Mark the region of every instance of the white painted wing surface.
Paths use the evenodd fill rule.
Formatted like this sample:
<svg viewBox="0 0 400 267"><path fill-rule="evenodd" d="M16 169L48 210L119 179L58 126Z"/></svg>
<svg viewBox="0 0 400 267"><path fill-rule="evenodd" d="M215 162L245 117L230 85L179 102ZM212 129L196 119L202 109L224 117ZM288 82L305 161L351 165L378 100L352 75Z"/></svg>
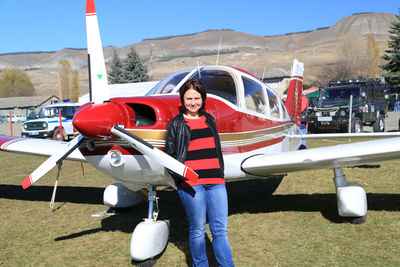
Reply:
<svg viewBox="0 0 400 267"><path fill-rule="evenodd" d="M248 158L242 162L242 169L247 173L260 176L266 176L276 174L282 174L290 172L313 169L321 169L343 167L349 167L363 164L400 158L400 138L383 139L325 147L270 154L256 155Z"/></svg>
<svg viewBox="0 0 400 267"><path fill-rule="evenodd" d="M300 137L305 140L316 139L328 139L353 138L379 138L394 137L398 137L400 136L400 132L375 132L373 133L367 132L363 133L332 133L312 134L305 134Z"/></svg>
<svg viewBox="0 0 400 267"><path fill-rule="evenodd" d="M3 151L13 152L41 156L51 156L63 150L67 147L69 143L67 142L56 141L44 139L25 138L4 136L0 136L0 150ZM86 162L85 158L77 148L65 159L82 162Z"/></svg>

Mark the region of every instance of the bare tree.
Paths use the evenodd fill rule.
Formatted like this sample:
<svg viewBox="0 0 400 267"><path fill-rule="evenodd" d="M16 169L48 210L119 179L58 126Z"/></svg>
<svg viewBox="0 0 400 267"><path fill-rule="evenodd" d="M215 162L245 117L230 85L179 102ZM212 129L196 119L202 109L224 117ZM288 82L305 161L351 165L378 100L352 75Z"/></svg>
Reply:
<svg viewBox="0 0 400 267"><path fill-rule="evenodd" d="M14 69L4 69L0 76L0 97L9 97L30 96L35 95L35 91L34 86L26 72L22 70Z"/></svg>
<svg viewBox="0 0 400 267"><path fill-rule="evenodd" d="M364 50L362 44L361 40L356 40L356 35L351 31L344 35L340 39L339 44L337 48L337 56L338 58L336 72L337 79L348 79L357 77L361 77L363 74L363 65L365 65L364 58L362 51Z"/></svg>
<svg viewBox="0 0 400 267"><path fill-rule="evenodd" d="M368 77L374 78L378 78L379 76L380 57L379 54L379 48L375 40L375 39L372 35L368 35L368 45L366 58L368 62L367 71L368 69Z"/></svg>
<svg viewBox="0 0 400 267"><path fill-rule="evenodd" d="M70 82L71 68L69 62L66 60L60 60L57 69L58 76L59 90L59 95L60 99L65 99L70 97Z"/></svg>
<svg viewBox="0 0 400 267"><path fill-rule="evenodd" d="M72 70L72 92L71 101L74 102L78 102L79 98L79 92L78 79L79 75L78 71L74 70L73 72Z"/></svg>
<svg viewBox="0 0 400 267"><path fill-rule="evenodd" d="M329 80L342 80L355 78L378 77L379 73L379 48L375 41L374 37L372 35L368 35L368 39L361 40L356 38L356 34L352 32L349 32L342 36L337 47L336 52L337 60L335 64L325 66L323 73L318 78L325 86Z"/></svg>

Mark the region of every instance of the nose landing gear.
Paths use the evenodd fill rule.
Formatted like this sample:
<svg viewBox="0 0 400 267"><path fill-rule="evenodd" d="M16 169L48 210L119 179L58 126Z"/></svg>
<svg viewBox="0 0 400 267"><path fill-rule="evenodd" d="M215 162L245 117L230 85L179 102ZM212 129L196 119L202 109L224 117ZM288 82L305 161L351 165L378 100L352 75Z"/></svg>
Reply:
<svg viewBox="0 0 400 267"><path fill-rule="evenodd" d="M163 252L168 242L169 232L169 220L157 220L158 215L159 211L158 206L158 200L155 189L156 186L150 185L148 196L149 203L148 216L144 221L138 224L134 230L132 236L131 241L130 252L131 258L135 261L149 261L149 264L145 264L151 266L152 266L150 262L156 263L153 258Z"/></svg>

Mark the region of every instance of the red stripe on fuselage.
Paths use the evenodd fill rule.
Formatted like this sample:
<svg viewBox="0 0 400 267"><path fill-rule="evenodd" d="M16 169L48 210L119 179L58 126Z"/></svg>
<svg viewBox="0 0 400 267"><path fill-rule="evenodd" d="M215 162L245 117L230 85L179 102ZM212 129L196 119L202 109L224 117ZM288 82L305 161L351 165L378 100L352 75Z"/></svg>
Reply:
<svg viewBox="0 0 400 267"><path fill-rule="evenodd" d="M233 147L223 147L222 150L223 154L231 154L248 152L265 147L273 145L279 143L283 141L285 137L283 136L278 138L265 141L258 142L254 144L250 145L239 146Z"/></svg>
<svg viewBox="0 0 400 267"><path fill-rule="evenodd" d="M95 146L95 150L93 151L88 150L86 146L80 147L79 149L83 156L103 156L107 154L111 150L116 150L120 151L124 155L143 155L139 152L137 150L130 146L109 145ZM227 155L230 154L247 152L258 149L276 144L283 141L285 137L283 136L278 138L277 138L259 142L249 145L238 146L232 147L222 147L222 152ZM164 148L158 147L162 151L164 151Z"/></svg>

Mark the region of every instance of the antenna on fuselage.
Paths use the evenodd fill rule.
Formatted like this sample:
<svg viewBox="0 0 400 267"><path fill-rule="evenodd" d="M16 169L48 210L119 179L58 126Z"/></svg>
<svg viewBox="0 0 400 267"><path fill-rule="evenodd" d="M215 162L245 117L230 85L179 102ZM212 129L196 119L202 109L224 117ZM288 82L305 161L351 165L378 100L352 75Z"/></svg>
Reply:
<svg viewBox="0 0 400 267"><path fill-rule="evenodd" d="M263 74L262 75L262 79L261 79L264 83L264 79L266 68L266 66L264 66Z"/></svg>
<svg viewBox="0 0 400 267"><path fill-rule="evenodd" d="M197 68L199 79L201 79L201 71L200 68L201 70L200 64L199 60L198 62L197 60Z"/></svg>
<svg viewBox="0 0 400 267"><path fill-rule="evenodd" d="M216 67L218 65L219 57L220 50L221 46L222 38L222 34L220 37L219 45L218 49L216 63Z"/></svg>

